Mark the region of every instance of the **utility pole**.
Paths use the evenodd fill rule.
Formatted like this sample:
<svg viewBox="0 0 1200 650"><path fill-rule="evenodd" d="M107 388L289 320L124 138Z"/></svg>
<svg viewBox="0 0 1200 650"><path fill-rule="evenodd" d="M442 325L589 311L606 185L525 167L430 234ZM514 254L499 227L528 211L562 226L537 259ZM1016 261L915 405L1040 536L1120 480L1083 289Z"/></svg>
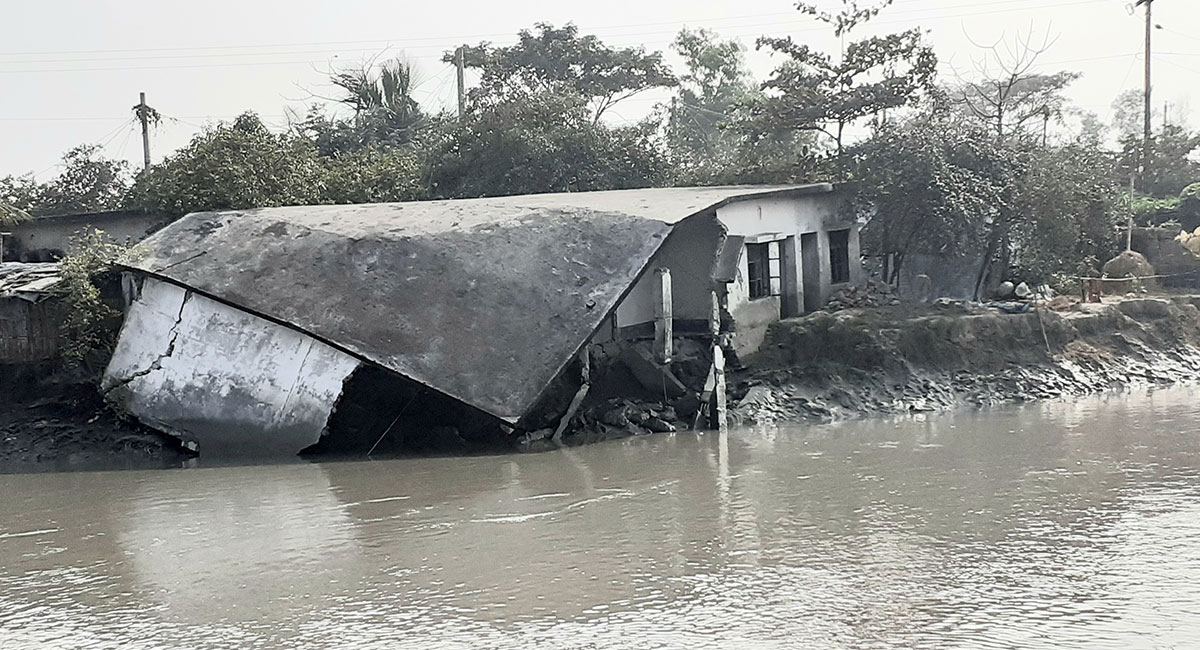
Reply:
<svg viewBox="0 0 1200 650"><path fill-rule="evenodd" d="M1151 143L1151 38L1152 30L1151 7L1153 0L1137 0L1135 6L1145 5L1145 35L1144 68L1144 134L1142 158L1142 169L1143 175L1149 166Z"/></svg>
<svg viewBox="0 0 1200 650"><path fill-rule="evenodd" d="M460 121L464 119L465 115L465 91L464 70L465 66L464 59L464 52L465 46L459 46L456 51L455 61L457 72L457 91L458 113Z"/></svg>
<svg viewBox="0 0 1200 650"><path fill-rule="evenodd" d="M151 164L149 137L149 108L146 103L146 95L144 91L139 94L139 103L135 108L141 125L144 160L144 169L148 170Z"/></svg>

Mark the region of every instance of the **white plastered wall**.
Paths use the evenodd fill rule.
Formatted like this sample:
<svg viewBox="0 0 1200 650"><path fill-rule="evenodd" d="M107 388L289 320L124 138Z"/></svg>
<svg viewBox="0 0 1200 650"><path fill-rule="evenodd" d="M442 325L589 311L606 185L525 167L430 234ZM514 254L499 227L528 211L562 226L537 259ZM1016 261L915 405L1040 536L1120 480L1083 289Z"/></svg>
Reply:
<svg viewBox="0 0 1200 650"><path fill-rule="evenodd" d="M317 441L342 390L343 382L360 363L354 358L311 337L166 282L146 277L127 313L121 335L102 382L106 397L149 425L198 444L202 454L210 452L230 454L295 453Z"/></svg>

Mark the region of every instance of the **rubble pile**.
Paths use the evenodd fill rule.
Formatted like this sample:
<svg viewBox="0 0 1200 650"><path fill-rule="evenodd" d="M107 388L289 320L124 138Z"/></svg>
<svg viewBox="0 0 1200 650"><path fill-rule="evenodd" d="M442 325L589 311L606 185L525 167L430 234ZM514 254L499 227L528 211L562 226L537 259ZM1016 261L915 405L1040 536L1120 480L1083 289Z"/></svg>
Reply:
<svg viewBox="0 0 1200 650"><path fill-rule="evenodd" d="M553 430L547 429L532 432L519 442L518 448L523 451L542 451L562 445L570 446L658 433L672 432L690 429L691 424L685 414L680 414L676 407L662 402L642 401L626 398L611 398L584 408L576 415L561 442L552 440Z"/></svg>
<svg viewBox="0 0 1200 650"><path fill-rule="evenodd" d="M900 300L892 286L886 283L872 280L861 286L853 286L840 290L832 295L825 307L825 311L837 311L852 308L861 308L880 307L900 304Z"/></svg>

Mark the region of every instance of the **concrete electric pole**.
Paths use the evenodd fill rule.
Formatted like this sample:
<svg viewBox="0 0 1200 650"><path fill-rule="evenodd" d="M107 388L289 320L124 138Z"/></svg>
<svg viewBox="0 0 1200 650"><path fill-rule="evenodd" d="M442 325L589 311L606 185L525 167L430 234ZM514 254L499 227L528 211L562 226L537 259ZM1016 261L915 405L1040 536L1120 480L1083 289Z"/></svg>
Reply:
<svg viewBox="0 0 1200 650"><path fill-rule="evenodd" d="M458 114L460 120L464 119L465 113L465 91L464 70L465 68L464 55L465 46L459 46L456 51L455 60L457 75L457 92Z"/></svg>
<svg viewBox="0 0 1200 650"><path fill-rule="evenodd" d="M149 137L149 108L146 103L146 94L142 91L139 95L139 103L135 108L141 125L144 160L144 169L148 170L151 164Z"/></svg>
<svg viewBox="0 0 1200 650"><path fill-rule="evenodd" d="M1151 7L1153 0L1137 0L1135 7L1145 5L1144 95L1144 136L1141 168L1144 175L1149 166L1151 143L1151 37L1153 28L1151 14Z"/></svg>

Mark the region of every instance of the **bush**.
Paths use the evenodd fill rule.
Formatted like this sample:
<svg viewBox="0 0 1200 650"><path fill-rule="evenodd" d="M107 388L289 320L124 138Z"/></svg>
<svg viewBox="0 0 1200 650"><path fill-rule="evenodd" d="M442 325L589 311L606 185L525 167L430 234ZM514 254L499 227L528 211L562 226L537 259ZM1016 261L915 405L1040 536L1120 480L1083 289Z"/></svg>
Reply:
<svg viewBox="0 0 1200 650"><path fill-rule="evenodd" d="M112 270L114 262L123 254L127 253L127 248L117 243L102 231L93 229L76 235L70 239L68 255L60 263L61 282L55 288L63 314L60 332L60 357L69 370L82 371L91 376L97 376L111 355L121 322L121 312L105 303L97 281Z"/></svg>

